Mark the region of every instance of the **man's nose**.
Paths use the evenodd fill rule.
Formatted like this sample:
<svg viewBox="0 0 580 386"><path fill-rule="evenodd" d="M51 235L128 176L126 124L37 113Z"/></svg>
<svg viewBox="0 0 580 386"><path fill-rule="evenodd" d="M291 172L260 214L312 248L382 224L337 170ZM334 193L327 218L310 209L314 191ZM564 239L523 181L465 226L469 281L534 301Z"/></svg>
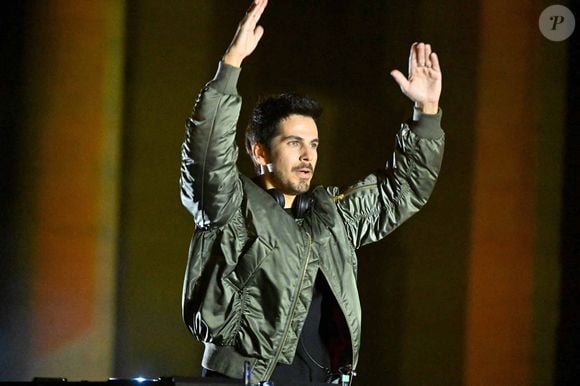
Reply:
<svg viewBox="0 0 580 386"><path fill-rule="evenodd" d="M308 146L303 146L300 158L301 161L310 161L313 159L314 151L315 150Z"/></svg>

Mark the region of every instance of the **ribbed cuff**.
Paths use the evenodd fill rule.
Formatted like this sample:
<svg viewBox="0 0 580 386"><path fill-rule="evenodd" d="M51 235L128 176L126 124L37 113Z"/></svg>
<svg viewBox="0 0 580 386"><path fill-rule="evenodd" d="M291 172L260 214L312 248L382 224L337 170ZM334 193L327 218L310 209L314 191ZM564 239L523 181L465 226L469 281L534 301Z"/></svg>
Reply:
<svg viewBox="0 0 580 386"><path fill-rule="evenodd" d="M214 77L207 85L208 86L223 94L237 95L237 85L238 79L242 68L232 66L220 61L218 65L218 68Z"/></svg>
<svg viewBox="0 0 580 386"><path fill-rule="evenodd" d="M430 139L438 139L442 137L444 133L441 127L442 111L440 107L436 114L426 114L422 112L415 112L418 117L416 120L411 120L408 122L410 127L416 135L423 138Z"/></svg>

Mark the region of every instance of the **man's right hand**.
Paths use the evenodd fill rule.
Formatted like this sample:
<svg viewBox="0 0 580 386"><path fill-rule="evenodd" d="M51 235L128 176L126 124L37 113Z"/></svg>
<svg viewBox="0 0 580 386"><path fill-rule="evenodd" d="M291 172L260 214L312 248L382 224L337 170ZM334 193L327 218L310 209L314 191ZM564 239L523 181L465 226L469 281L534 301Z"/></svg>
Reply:
<svg viewBox="0 0 580 386"><path fill-rule="evenodd" d="M223 62L236 67L240 67L243 60L252 53L257 46L259 41L263 35L264 31L263 27L257 24L267 4L268 0L254 0L245 15L239 24L235 35L231 43L223 57Z"/></svg>

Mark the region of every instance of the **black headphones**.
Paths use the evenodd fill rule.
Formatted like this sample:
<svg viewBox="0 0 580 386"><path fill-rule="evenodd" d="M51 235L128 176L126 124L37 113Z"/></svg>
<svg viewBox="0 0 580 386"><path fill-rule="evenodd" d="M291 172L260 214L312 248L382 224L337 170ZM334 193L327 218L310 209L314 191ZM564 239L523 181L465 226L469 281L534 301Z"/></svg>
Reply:
<svg viewBox="0 0 580 386"><path fill-rule="evenodd" d="M292 211L294 218L299 219L304 217L307 212L310 208L314 200L313 195L309 192L308 192L297 195L295 198L292 205ZM285 201L284 194L278 189L273 188L266 190L283 209L285 206Z"/></svg>

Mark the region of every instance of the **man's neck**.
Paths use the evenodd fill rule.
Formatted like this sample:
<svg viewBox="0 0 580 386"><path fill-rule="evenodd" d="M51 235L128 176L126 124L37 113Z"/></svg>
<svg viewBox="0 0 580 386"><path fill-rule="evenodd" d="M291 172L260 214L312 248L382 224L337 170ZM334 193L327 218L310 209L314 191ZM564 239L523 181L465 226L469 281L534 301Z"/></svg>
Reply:
<svg viewBox="0 0 580 386"><path fill-rule="evenodd" d="M258 176L255 181L257 182L259 186L266 190L275 189L279 189L272 183L271 178L265 174ZM285 202L284 208L292 208L293 203L296 196L294 195L288 195L284 193L283 192Z"/></svg>

